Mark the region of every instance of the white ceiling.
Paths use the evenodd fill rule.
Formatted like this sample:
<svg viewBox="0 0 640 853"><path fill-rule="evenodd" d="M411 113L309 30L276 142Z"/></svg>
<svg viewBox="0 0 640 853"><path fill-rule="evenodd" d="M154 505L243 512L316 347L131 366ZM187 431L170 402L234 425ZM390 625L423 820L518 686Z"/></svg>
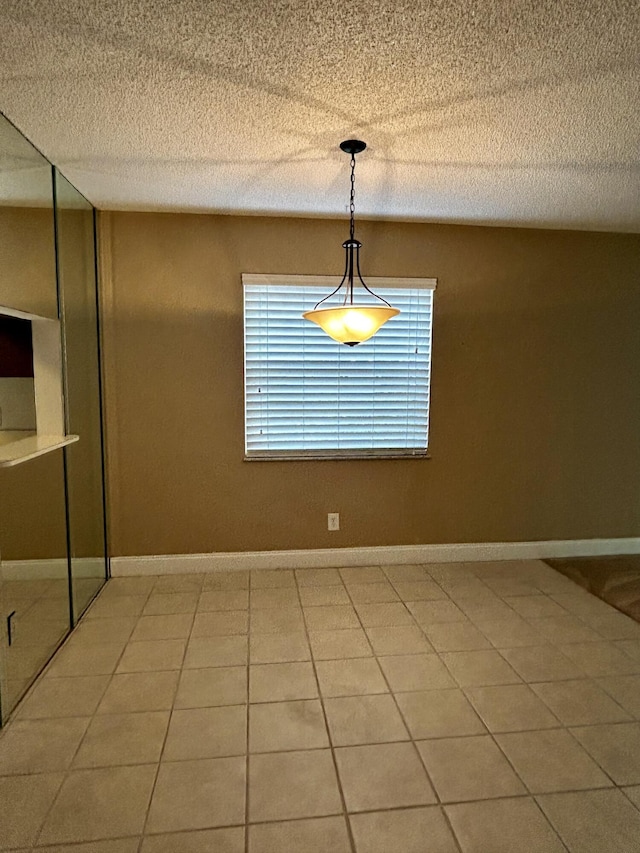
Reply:
<svg viewBox="0 0 640 853"><path fill-rule="evenodd" d="M348 158L336 148L342 139L356 135L370 147L357 161L357 215L416 220L640 231L640 14L637 0L302 0L3 0L0 52L0 109L100 208L344 215L348 194Z"/></svg>

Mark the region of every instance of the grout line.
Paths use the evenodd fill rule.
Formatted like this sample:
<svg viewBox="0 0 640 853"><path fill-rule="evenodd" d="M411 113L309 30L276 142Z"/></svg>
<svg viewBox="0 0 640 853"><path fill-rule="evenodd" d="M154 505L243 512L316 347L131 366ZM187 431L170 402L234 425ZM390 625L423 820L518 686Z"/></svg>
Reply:
<svg viewBox="0 0 640 853"><path fill-rule="evenodd" d="M319 681L316 666L316 660L311 653L311 661L318 691L318 696L323 712L325 726L329 740L330 747L339 788L342 801L343 815L347 815L346 803L338 770L335 754L335 748L333 744L331 735L328 724L328 720L326 714L326 710L324 704L324 697L320 689ZM599 763L586 748L582 746L571 729L574 728L589 728L602 725L611 726L621 726L633 724L634 720L590 723L577 726L573 725L563 724L560 720L558 726L554 726L551 730L567 730L579 746L594 762L605 774L609 778L609 774L601 767ZM573 677L565 679L555 679L544 681L524 681L524 679L517 683L525 683L531 689L530 685L540 683L564 683L574 681L587 681L598 686L599 686L596 680L597 676L590 676L586 673L581 677ZM597 641L580 641L577 643L569 643L563 642L559 644L555 641L551 641L546 638L540 645L554 649L557 653L563 655L559 648L559 645L584 645L588 642L599 642L606 643L613 646L615 641L602 636L600 636ZM247 828L249 825L248 819L249 805L248 799L249 793L248 789L249 783L249 775L248 771L249 755L249 743L248 739L249 733L249 698L247 695L247 744L246 748L247 764L246 794L245 807L245 823ZM60 793L65 782L72 770L71 765L67 770L63 772L63 778L61 783L49 809L42 822L38 831L37 836L39 838L43 828L55 804L58 800ZM112 673L104 674L109 676L104 692L103 690L102 699L111 684L116 674L116 670L124 654L126 649L131 642L146 642L144 641L132 641L131 638L135 629L135 626L130 633L128 642L124 644L123 649L119 656L115 667ZM191 631L189 636L184 640L185 644L182 657L182 666L178 671L181 673L184 669L184 664L188 645L193 633L193 628L195 621L196 614L200 612L225 612L223 611L199 611L198 609L194 609L191 614ZM158 762L154 783L151 792L147 809L147 813L145 821L145 830L148 817L149 811L157 781L158 772L164 751L170 723L168 722L162 748L161 757ZM440 807L442 805L438 794L433 783L431 783L436 797L440 806L433 806L426 804L422 805L387 808L388 809L376 809L370 811L396 811L408 808L419 808ZM93 715L90 715L91 719L83 736L76 747L72 761L74 760L81 746L85 739L86 735L93 720L96 716L110 716L108 715L98 715L97 710L100 704L101 700L100 700ZM409 731L407 726L410 741L414 746L423 766L422 758L416 744L419 740L427 740L444 739L454 737L458 737L449 735L444 738L414 738ZM613 782L613 786L602 787L602 786L586 789L578 789L575 793L584 793L585 791L610 790L622 790L622 787ZM406 722L397 702L396 695L391 689L384 671L381 672L389 690L389 695L391 695L400 715L406 727ZM247 640L247 652L246 665L247 675L249 674L250 658L248 645L250 641L251 632L250 625L248 625L246 634L242 635L230 635L233 636L245 636ZM370 644L367 632L367 630L362 624L362 620L354 604L348 588L343 584L347 590L347 594L353 606L360 624L360 630L363 630L365 636ZM516 796L519 798L526 797L535 801L538 808L541 808L535 799L536 795L524 793ZM298 596L298 600L301 601L300 590L297 574L294 573L294 581ZM352 846L352 849L355 849L354 844L355 844L348 819L347 820L347 826L350 837L350 842ZM499 743L496 740L495 735L504 733L493 732L489 732L489 735L502 753ZM25 699L30 696L33 690L43 676L44 672L36 681L32 687L25 695ZM412 614L412 626L415 622L422 635L425 633L423 626L420 625ZM137 615L136 627L139 623L148 614L144 614L144 605L141 613ZM304 621L304 631L307 642L310 646L309 632L305 619ZM568 614L579 621L583 621L585 625L595 632L595 630L586 622L574 614L568 612ZM373 656L377 664L380 669L379 659L382 657L393 657L393 655L379 655L375 654ZM145 606L146 603L153 593L155 585L154 583L146 594ZM498 651L501 657L509 664L509 662L501 652L511 647L505 647L502 650L495 647L492 650ZM517 596L507 596L501 597L496 594L496 596L501 601L508 604L508 598L519 597ZM248 829L245 827L245 853L248 848ZM439 652L435 650L433 652L443 661L443 655L447 655L447 652ZM547 731L551 729L527 729L525 730L519 730L515 733L521 733L521 731ZM53 719L51 718L39 718L31 720L29 719L20 718L21 721L38 722L38 719ZM67 641L72 637L77 635L75 631L72 631L61 648L65 646ZM252 609L250 605L250 590L249 592L249 600L247 608L248 615L250 616ZM111 767L116 766L120 767L127 766L140 766L140 764L135 765L103 765L106 767ZM553 791L545 792L545 796L548 793L571 793L570 791L566 791ZM470 801L466 800L461 802L486 802L488 799L481 799ZM280 823L282 820L275 820L273 821L260 821L260 823ZM87 676L54 676L54 678L85 677ZM626 709L618 703L614 696L610 698L626 712ZM639 672L624 673L621 675L640 675L640 670ZM156 672L159 670L146 670L136 674ZM84 717L88 715L75 715L67 719L76 719L79 717ZM463 694L466 696L466 690L470 688L468 684L466 688L461 686ZM300 750L274 750L274 752L283 752L298 751ZM174 703L176 698L179 681L178 680L174 694ZM441 808L441 813L443 813L448 823L448 817L445 810ZM270 633L274 635L282 634L287 632L275 631ZM620 650L630 661L634 661L634 659ZM164 616L175 615L177 614L150 614L153 615ZM200 595L204 591L203 582L201 582ZM435 599L435 601L440 600L452 600L448 594L446 599ZM394 583L387 578L387 582L394 588ZM402 603L408 611L407 603L403 599ZM83 770L92 769L100 769L96 767L97 768L74 768ZM83 618L80 622L78 627L86 623ZM226 667L201 667L206 669L213 668L228 668ZM102 644L87 644L88 647L97 646ZM267 587L264 589L278 589L281 587ZM528 621L525 617L518 613L518 617ZM38 774L10 774L13 775L40 775ZM500 797L498 798L489 798L492 799L507 799L510 797ZM425 766L425 771L430 782L431 782L428 771L427 771ZM479 687L492 686L499 686L497 685L478 685ZM473 624L473 620L468 618L465 620ZM302 820L310 819L306 816L298 819ZM511 763L505 754L505 759L510 765ZM409 692L430 692L428 691L406 691ZM247 676L247 690L249 686L249 679ZM611 694L603 688L600 688L609 695ZM142 762L142 764L150 765L150 762ZM455 805L453 801L445 805ZM384 604L392 603L394 602L378 602ZM567 657L567 661L573 663L570 658ZM544 819L550 824L545 814ZM517 772L514 767L515 774L520 778ZM370 581L370 583L375 583L381 581ZM103 588L104 589L108 586L108 581ZM207 589L207 591L215 591L213 588L211 589ZM167 592L159 594L171 594L171 592ZM441 688L444 689L459 689L457 688ZM291 700L275 700L278 701L293 701ZM475 737L478 735L469 735L469 737ZM140 841L141 846L143 839L141 836ZM541 595L548 597L545 592ZM256 608L259 609L273 609L271 608ZM146 641L147 642L156 642L156 640ZM122 712L125 713L137 713L139 712ZM401 583L405 581L396 581L396 583ZM550 712L553 714L552 708L549 708ZM217 639L215 636L208 639ZM173 711L170 711L170 720ZM519 646L518 646L512 648L524 648ZM547 618L545 617L532 617L535 618ZM523 782L525 789L528 787ZM293 589L290 586L284 588ZM534 646L527 646L526 648L531 648ZM631 801L636 808L637 808L636 804ZM390 626L379 626L383 628ZM138 713L149 713L142 711ZM64 719L66 718L53 718L56 719ZM407 626L397 626L400 627L409 627ZM221 706L211 706L214 707L223 707ZM302 612L304 613L304 608L302 608ZM267 666L272 664L263 664ZM100 619L100 617L96 617L96 619ZM106 619L110 617L102 617ZM338 631L342 629L334 629ZM134 673L126 673L130 675ZM611 675L611 673L607 673L607 675ZM388 694L380 694L384 696ZM553 828L555 833L555 827L551 827ZM363 583L368 583L365 580ZM330 606L337 606L335 605L327 605ZM512 610L516 613L513 607ZM369 695L376 695L374 694L366 694ZM158 579L156 577L156 584ZM479 580L483 580L480 577ZM457 605L457 602L453 602ZM90 621L94 621L92 618ZM358 744L359 747L362 744ZM540 812L544 815L544 812ZM368 657L364 659L369 659ZM636 717L636 715L631 716Z"/></svg>
<svg viewBox="0 0 640 853"><path fill-rule="evenodd" d="M176 681L166 727L160 750L156 767L156 771L147 804L146 812L142 826L141 834L138 851L141 850L146 829L148 824L151 807L157 786L162 760L164 753L173 716L175 702L178 692L185 661L187 649L195 618L195 608L194 610L191 622L191 629L189 635L184 642L181 665L178 671L180 673ZM156 585L155 583L148 597L150 597ZM169 615L167 614L156 614L159 615Z"/></svg>
<svg viewBox="0 0 640 853"><path fill-rule="evenodd" d="M64 772L61 783L37 831L34 836L34 846L37 845L45 825L59 798L62 790L72 772L73 763L85 739L92 721L96 717L97 707L91 718L68 766ZM124 654L127 644L125 643L119 656L111 675L107 689ZM110 578L108 579L101 588L94 601L99 600L99 598L108 586ZM82 623L82 618L70 633L65 643ZM150 594L150 590L147 595L147 599ZM40 677L44 677L44 673Z"/></svg>
<svg viewBox="0 0 640 853"><path fill-rule="evenodd" d="M323 695L320 686L315 659L311 650L311 646L308 627L302 606L300 591L297 576L294 572L294 577L301 608L303 611L303 623L306 640L310 650L311 661L310 661L314 676L319 701L322 711L323 719L333 765L336 781L342 806L342 815L347 831L350 846L352 853L356 853L356 845L348 815L347 805L341 778L338 767L332 735L330 729Z"/></svg>

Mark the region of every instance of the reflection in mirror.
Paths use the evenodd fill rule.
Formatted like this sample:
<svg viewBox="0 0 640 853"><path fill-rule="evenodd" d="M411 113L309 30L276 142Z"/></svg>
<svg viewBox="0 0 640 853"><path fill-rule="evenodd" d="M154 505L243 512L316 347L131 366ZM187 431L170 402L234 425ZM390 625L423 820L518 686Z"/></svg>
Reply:
<svg viewBox="0 0 640 853"><path fill-rule="evenodd" d="M55 169L57 244L61 315L63 326L63 354L66 383L66 432L79 435L80 441L66 449L69 514L69 534L74 617L79 617L105 580L106 572L102 456L102 433L97 302L96 297L94 215L92 205Z"/></svg>
<svg viewBox="0 0 640 853"><path fill-rule="evenodd" d="M32 329L30 321L0 314L0 445L33 434L36 428L36 418L33 349Z"/></svg>
<svg viewBox="0 0 640 853"><path fill-rule="evenodd" d="M0 712L4 720L70 628L64 472L62 450L49 455L12 468L0 469ZM53 207L51 166L5 118L0 115L0 307L58 319L58 301L55 268ZM0 388L4 438L13 430L27 430L34 427L32 325L28 320L0 316Z"/></svg>
<svg viewBox="0 0 640 853"><path fill-rule="evenodd" d="M58 317L55 269L52 173L50 164L19 132L4 116L0 115L0 305L54 319Z"/></svg>
<svg viewBox="0 0 640 853"><path fill-rule="evenodd" d="M68 573L65 512L64 476L62 451L58 451L18 466L0 470L0 543L3 551L0 566L0 605L2 636L0 643L0 696L2 716L4 720L69 630Z"/></svg>

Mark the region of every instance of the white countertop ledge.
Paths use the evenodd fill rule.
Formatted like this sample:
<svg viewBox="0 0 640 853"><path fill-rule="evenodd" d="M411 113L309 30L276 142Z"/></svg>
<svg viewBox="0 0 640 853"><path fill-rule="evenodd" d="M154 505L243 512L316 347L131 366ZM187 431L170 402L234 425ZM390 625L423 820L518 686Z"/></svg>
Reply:
<svg viewBox="0 0 640 853"><path fill-rule="evenodd" d="M78 441L79 435L30 435L30 436L6 443L0 444L0 468L11 467L27 461Z"/></svg>

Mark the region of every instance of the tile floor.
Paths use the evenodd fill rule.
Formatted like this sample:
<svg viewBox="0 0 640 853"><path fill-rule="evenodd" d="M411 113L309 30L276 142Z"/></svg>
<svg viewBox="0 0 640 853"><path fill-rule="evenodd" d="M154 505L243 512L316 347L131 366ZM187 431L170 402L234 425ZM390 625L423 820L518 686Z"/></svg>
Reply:
<svg viewBox="0 0 640 853"><path fill-rule="evenodd" d="M112 579L0 735L0 850L81 853L447 853L632 853L640 850L640 626L539 561L234 573Z"/></svg>

